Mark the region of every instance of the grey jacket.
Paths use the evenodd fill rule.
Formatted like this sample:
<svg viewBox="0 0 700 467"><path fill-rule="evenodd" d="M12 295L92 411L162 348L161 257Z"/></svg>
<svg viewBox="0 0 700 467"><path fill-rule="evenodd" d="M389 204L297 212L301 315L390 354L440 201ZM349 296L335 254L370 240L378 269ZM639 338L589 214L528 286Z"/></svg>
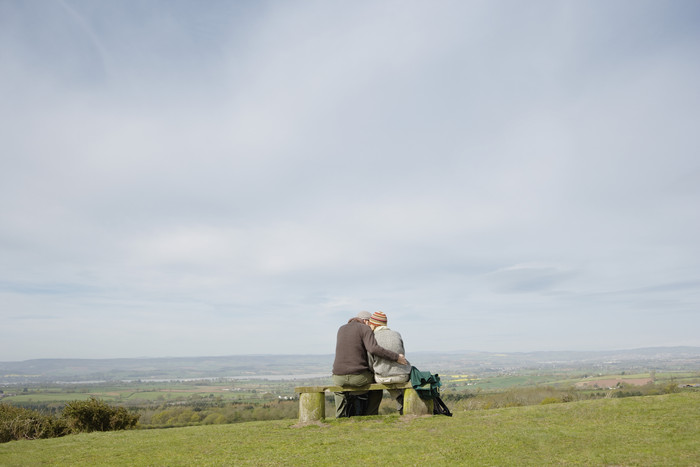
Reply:
<svg viewBox="0 0 700 467"><path fill-rule="evenodd" d="M369 354L368 357L371 369L376 375L386 377L390 376L405 375L410 374L411 368L411 364L406 365L402 365L394 361L388 360L375 355ZM405 354L404 346L402 338L398 332L391 330L385 326L380 326L374 330L374 336L378 344L385 349L401 354Z"/></svg>

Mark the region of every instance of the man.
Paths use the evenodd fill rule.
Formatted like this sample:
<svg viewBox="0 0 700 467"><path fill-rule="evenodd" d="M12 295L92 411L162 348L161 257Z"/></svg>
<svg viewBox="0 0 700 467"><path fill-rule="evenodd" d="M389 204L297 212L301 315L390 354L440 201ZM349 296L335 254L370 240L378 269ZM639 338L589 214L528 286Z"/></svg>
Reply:
<svg viewBox="0 0 700 467"><path fill-rule="evenodd" d="M403 364L408 363L403 355L386 349L378 345L373 333L368 324L371 316L368 312L362 311L355 318L351 318L348 323L340 327L337 334L336 352L333 367L333 383L342 386L364 386L374 382L374 376L369 366L368 354L376 355L389 361L396 361ZM367 409L360 414L365 415L377 415L382 396L382 391L368 391L351 392L352 396L367 394ZM352 415L345 392L335 393L336 413L336 418Z"/></svg>
<svg viewBox="0 0 700 467"><path fill-rule="evenodd" d="M368 358L377 383L397 383L406 382L410 379L411 365L407 361L405 364L385 359L374 355L369 355ZM368 323L374 334L376 340L379 345L387 349L401 354L405 353L402 337L399 333L388 328L388 321L386 316L382 311L378 311L372 314ZM397 389L389 390L390 395L397 403L397 409L401 415L403 412L403 390Z"/></svg>

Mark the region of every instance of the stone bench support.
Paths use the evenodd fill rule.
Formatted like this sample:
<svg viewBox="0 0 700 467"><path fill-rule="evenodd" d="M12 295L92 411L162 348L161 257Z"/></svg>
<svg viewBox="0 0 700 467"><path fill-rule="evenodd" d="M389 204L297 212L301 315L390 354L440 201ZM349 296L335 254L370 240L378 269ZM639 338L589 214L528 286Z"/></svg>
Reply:
<svg viewBox="0 0 700 467"><path fill-rule="evenodd" d="M384 384L374 383L369 385L357 387L345 387L332 385L326 386L304 386L295 388L295 392L300 394L299 403L299 422L304 423L318 421L325 419L325 393L379 390L404 389L403 413L406 415L410 414L415 415L432 415L433 411L433 401L429 399L421 399L417 392L413 388L409 381L406 383Z"/></svg>

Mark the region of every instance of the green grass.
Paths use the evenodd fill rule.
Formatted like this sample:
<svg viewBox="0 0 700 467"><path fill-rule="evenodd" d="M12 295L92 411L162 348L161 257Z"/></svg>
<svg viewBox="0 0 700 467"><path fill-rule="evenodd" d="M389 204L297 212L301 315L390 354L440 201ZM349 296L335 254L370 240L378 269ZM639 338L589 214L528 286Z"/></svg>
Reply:
<svg viewBox="0 0 700 467"><path fill-rule="evenodd" d="M700 466L700 392L688 392L668 395L584 401L572 403L460 412L453 417L401 418L395 415L334 420L329 418L324 424L295 427L293 421L275 421L151 430L83 434L47 440L16 441L0 445L0 465L344 465L379 464L428 465L633 465Z"/></svg>

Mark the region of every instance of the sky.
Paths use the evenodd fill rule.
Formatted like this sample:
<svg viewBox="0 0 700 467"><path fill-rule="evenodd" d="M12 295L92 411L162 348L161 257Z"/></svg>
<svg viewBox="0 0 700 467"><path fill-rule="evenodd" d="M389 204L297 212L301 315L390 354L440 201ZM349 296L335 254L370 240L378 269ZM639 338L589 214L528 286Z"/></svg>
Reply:
<svg viewBox="0 0 700 467"><path fill-rule="evenodd" d="M389 327L403 334L406 352L453 351L525 352L543 350L603 350L700 344L700 3L694 0L514 1L184 1L0 0L0 362L44 358L105 358L334 353L337 328L361 310L386 312Z"/></svg>

